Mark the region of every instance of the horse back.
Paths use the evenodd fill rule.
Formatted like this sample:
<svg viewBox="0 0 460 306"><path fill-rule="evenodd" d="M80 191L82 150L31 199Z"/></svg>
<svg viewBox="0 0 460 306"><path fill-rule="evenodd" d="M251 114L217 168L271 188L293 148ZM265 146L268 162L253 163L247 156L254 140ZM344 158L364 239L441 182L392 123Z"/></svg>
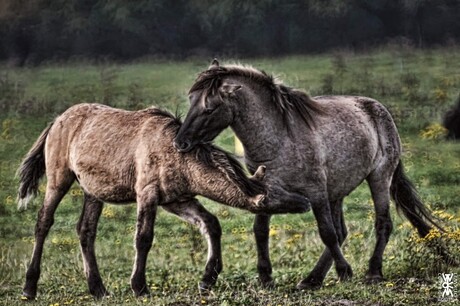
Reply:
<svg viewBox="0 0 460 306"><path fill-rule="evenodd" d="M400 147L399 137L397 129L392 117L388 110L378 101L370 98L358 96L321 96L314 99L320 102L328 112L321 120L323 125L316 132L324 138L326 143L330 138L333 146L349 144L348 148L352 152L367 149L369 145L393 154L390 150L394 150L399 153Z"/></svg>
<svg viewBox="0 0 460 306"><path fill-rule="evenodd" d="M48 136L45 149L47 176L49 181L54 179L58 181L60 177L74 175L84 190L102 200L109 202L130 202L135 200L135 187L138 175L137 169L143 164L148 164L149 152L151 148L162 148L168 142L168 133L164 133L164 129L172 119L165 116L153 109L148 109L140 111L128 111L97 104L79 104L70 108L56 119ZM172 145L172 135L169 140ZM153 173L148 173L153 177Z"/></svg>

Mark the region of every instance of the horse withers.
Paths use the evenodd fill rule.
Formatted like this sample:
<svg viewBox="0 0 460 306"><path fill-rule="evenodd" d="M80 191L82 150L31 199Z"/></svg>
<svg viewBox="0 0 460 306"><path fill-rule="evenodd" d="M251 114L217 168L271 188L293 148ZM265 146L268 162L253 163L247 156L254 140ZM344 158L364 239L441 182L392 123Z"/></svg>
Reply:
<svg viewBox="0 0 460 306"><path fill-rule="evenodd" d="M199 287L206 290L215 283L222 268L222 261L220 240L221 230L218 219L210 213L195 199L195 195L202 195L218 202L257 213L270 213L303 212L309 209L309 201L304 196L288 192L277 186L268 187L263 181L265 167L260 167L253 177L248 178L239 163L223 150L209 144L199 146L188 154L179 154L173 145L173 140L182 123L170 114L155 108L132 112L95 104L81 104L71 107L46 128L28 153L19 169L20 184L18 197L20 207L26 207L28 200L38 192L40 178L46 174L47 180L44 201L38 215L35 231L35 241L31 263L28 267L23 295L31 299L36 297L44 241L54 220L54 213L61 200L76 180L84 191L84 206L77 228L90 293L98 298L108 294L98 270L94 248L97 225L104 202L123 204L137 201L137 225L135 237L136 255L130 284L136 296L148 294L145 273L147 256L152 244L155 218L158 206L199 227L208 242L208 256L205 271ZM287 198L290 205L280 202Z"/></svg>

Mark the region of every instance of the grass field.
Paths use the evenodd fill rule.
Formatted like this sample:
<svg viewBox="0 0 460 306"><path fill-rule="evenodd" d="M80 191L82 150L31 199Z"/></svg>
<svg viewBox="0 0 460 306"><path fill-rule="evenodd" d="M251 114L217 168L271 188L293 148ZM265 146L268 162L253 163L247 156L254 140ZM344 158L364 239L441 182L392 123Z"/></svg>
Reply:
<svg viewBox="0 0 460 306"><path fill-rule="evenodd" d="M429 305L437 302L442 291L438 273L460 273L460 268L447 266L429 249L435 239L442 239L456 257L460 258L460 143L443 141L443 131L440 127L441 116L453 103L460 91L460 49L452 48L418 51L405 48L395 48L364 54L341 52L312 56L296 56L273 59L240 60L279 76L286 84L307 90L311 95L330 94L366 95L377 99L391 110L398 125L404 146L404 161L408 175L416 185L422 198L449 231L440 238L418 239L409 224L393 210L394 231L385 253L383 270L387 280L379 285L364 285L363 280L369 258L374 246L374 213L366 183L359 187L345 201L345 213L349 234L343 248L345 256L354 269L355 276L351 282L338 283L335 272L331 270L322 289L315 291L295 291L295 285L312 269L323 249L312 214L275 216L272 220L270 244L276 287L267 291L258 285L256 269L256 253L252 230L253 215L202 199L205 206L219 217L223 228L223 251L224 269L215 288L209 295L199 295L198 284L206 259L206 244L196 229L161 210L157 218L154 245L149 256L147 275L152 295L148 298L135 299L128 284L134 256L133 239L135 224L135 205L118 206L106 204L98 229L97 252L102 278L112 295L101 301L94 301L87 291L75 228L82 206L81 192L76 184L62 202L56 213L56 220L45 245L38 298L29 305L340 305ZM16 69L0 66L0 305L23 305L21 294L26 268L32 252L35 221L43 194L26 211L18 212L16 206L17 181L15 172L21 160L47 123L68 107L79 102L96 102L132 109L155 105L174 112L185 113L188 107L187 92L197 73L207 67L208 61L197 60L174 62L145 60L128 64L98 63L51 63L36 67ZM215 142L229 151L233 151L233 136L227 129ZM460 291L456 284L457 297Z"/></svg>

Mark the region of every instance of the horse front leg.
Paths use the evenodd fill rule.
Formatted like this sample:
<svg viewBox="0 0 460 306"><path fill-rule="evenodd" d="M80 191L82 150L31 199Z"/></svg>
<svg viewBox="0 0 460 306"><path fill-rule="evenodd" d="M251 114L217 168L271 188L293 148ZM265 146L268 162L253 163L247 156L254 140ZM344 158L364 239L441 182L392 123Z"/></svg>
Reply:
<svg viewBox="0 0 460 306"><path fill-rule="evenodd" d="M270 223L271 215L256 215L253 227L256 242L258 259L257 268L259 276L259 280L263 287L270 287L274 285L274 283L271 275L272 273L272 267L270 259L269 248L269 227Z"/></svg>
<svg viewBox="0 0 460 306"><path fill-rule="evenodd" d="M317 263L313 269L306 278L299 282L297 286L298 289L316 289L320 288L325 278L333 263L333 259L330 252L328 248L326 248ZM339 244L342 245L348 234L345 223L343 213L343 199L341 199L331 204L331 209L332 217L337 236L339 240Z"/></svg>
<svg viewBox="0 0 460 306"><path fill-rule="evenodd" d="M80 246L82 254L85 274L87 281L89 290L92 295L97 298L101 298L109 294L104 285L99 272L95 254L95 250L94 245L96 237L98 221L103 209L103 203L95 198L85 193L84 196L84 206L77 227L77 231L80 241Z"/></svg>
<svg viewBox="0 0 460 306"><path fill-rule="evenodd" d="M199 290L209 290L216 282L219 274L222 270L221 236L222 232L220 224L218 219L201 205L198 200L193 199L189 201L172 203L166 206L161 206L166 210L174 214L191 224L198 226L202 235L206 238L208 245L208 253L205 272L199 285Z"/></svg>
<svg viewBox="0 0 460 306"><path fill-rule="evenodd" d="M321 239L328 249L329 254L334 260L337 273L340 280L346 280L351 278L353 274L351 267L346 260L343 255L340 248L340 235L337 234L336 226L334 224L330 205L325 195L319 199L312 202L312 206Z"/></svg>
<svg viewBox="0 0 460 306"><path fill-rule="evenodd" d="M145 272L148 253L152 245L154 234L154 225L158 203L158 191L156 187L148 186L141 191L137 196L137 224L135 238L136 255L131 280L131 286L133 291L136 296L148 295L149 293L148 287L146 283L146 279Z"/></svg>

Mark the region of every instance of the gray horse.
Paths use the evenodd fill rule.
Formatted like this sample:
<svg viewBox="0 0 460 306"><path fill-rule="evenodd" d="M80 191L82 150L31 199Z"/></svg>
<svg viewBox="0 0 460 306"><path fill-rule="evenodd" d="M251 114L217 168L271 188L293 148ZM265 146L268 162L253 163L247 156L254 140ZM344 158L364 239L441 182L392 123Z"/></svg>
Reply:
<svg viewBox="0 0 460 306"><path fill-rule="evenodd" d="M392 229L389 207L391 196L399 208L423 238L434 226L439 227L419 199L413 186L404 174L401 159L401 144L397 129L390 114L384 106L377 101L366 97L348 96L323 96L311 98L304 92L284 86L271 76L254 68L237 65L220 66L216 59L208 69L200 74L189 92L191 107L175 139L175 147L182 152L187 152L197 144L209 142L229 125L242 142L245 150L245 161L251 173L261 164L267 166L267 179L273 184L278 184L287 190L305 195L310 199L321 239L327 247L309 276L297 285L299 289L320 287L334 260L340 281L352 278L352 270L341 252L341 246L347 235L342 208L343 199L366 179L372 194L376 216L375 223L377 243L369 264L366 280L371 283L383 280L382 267L382 257ZM260 281L265 285L271 285L273 281L271 275L272 270L268 248L270 216L256 215L254 229L258 253L258 269Z"/></svg>

